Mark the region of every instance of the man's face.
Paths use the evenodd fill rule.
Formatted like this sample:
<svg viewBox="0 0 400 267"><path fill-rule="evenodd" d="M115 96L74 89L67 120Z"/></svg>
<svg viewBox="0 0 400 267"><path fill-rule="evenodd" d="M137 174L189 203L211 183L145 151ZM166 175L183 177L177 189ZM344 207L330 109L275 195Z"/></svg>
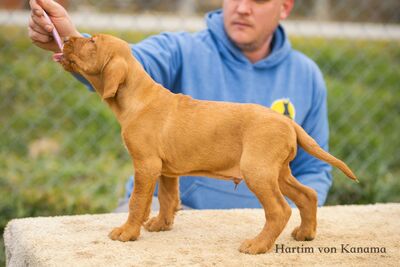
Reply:
<svg viewBox="0 0 400 267"><path fill-rule="evenodd" d="M294 4L294 0L224 0L223 4L224 22L225 29L229 37L238 47L244 51L251 51L256 50L261 46L266 43L273 33L281 19L285 19L289 14Z"/></svg>

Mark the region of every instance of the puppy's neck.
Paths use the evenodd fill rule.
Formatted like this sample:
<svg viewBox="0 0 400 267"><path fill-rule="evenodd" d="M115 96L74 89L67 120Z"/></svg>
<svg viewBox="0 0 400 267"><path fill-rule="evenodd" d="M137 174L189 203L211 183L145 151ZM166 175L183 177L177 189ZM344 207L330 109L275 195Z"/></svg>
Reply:
<svg viewBox="0 0 400 267"><path fill-rule="evenodd" d="M121 84L115 96L116 97L105 99L105 100L114 113L121 125L125 124L129 120L134 119L135 115L136 115L145 108L151 105L157 106L158 105L164 105L170 98L173 94L171 92L155 82L146 72L138 61L132 57L132 59L128 59L128 74L125 82Z"/></svg>

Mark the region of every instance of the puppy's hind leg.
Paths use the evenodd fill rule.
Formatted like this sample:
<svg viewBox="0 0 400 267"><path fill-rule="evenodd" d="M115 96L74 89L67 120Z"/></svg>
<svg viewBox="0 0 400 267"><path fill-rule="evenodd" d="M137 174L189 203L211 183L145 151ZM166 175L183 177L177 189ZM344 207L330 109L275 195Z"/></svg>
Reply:
<svg viewBox="0 0 400 267"><path fill-rule="evenodd" d="M161 176L159 180L158 198L160 203L160 209L159 214L155 217L151 218L144 226L147 230L151 232L156 231L166 231L172 229L173 224L174 220L175 212L180 209L179 186L179 177L171 177Z"/></svg>
<svg viewBox="0 0 400 267"><path fill-rule="evenodd" d="M281 233L289 220L291 213L291 209L280 191L278 183L278 178L279 170L275 170L267 167L267 163L262 165L249 167L247 171L242 169L245 181L249 188L256 196L258 198L264 209L265 213L266 222L261 232L254 238L243 242L239 249L240 252L250 254L255 254L264 253L271 249L277 238Z"/></svg>
<svg viewBox="0 0 400 267"><path fill-rule="evenodd" d="M301 220L301 224L293 230L292 235L295 240L300 241L309 241L314 239L316 234L316 230L317 222L316 218L317 210L317 193L312 189L299 183L297 179L292 175L288 163L285 163L281 171L279 178L279 185L282 193L291 199L295 203L298 208L300 212Z"/></svg>

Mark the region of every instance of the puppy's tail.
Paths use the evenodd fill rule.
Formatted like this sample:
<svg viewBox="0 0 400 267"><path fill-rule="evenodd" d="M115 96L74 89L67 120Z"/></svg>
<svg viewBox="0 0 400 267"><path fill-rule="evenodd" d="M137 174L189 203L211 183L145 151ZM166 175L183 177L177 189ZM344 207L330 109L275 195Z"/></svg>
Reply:
<svg viewBox="0 0 400 267"><path fill-rule="evenodd" d="M307 152L312 155L338 168L351 179L357 182L359 182L357 178L350 168L342 161L338 159L322 149L314 139L305 132L303 128L293 121L294 128L296 132L298 144Z"/></svg>

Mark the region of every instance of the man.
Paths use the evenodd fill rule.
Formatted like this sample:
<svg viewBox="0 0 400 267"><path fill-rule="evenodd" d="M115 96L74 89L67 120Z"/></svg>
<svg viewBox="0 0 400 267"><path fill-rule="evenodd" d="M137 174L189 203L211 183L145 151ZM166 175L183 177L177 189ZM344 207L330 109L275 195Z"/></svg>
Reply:
<svg viewBox="0 0 400 267"><path fill-rule="evenodd" d="M316 64L302 54L292 49L280 21L288 17L294 5L294 0L223 0L223 9L208 13L206 17L207 29L196 33L166 33L153 36L137 44L132 45L132 52L154 80L173 92L187 94L197 99L255 103L270 107L295 120L326 150L328 149L328 129L325 85L321 74ZM180 182L181 199L183 204L192 208L201 209L226 208L252 208L261 207L258 201L243 182L235 191L232 182L198 177L181 177ZM57 52L57 46L50 36L51 26L46 23L42 15L42 7L48 12L61 36L80 36L65 10L55 2L48 0L30 0L32 14L29 25L29 35L35 44L42 48ZM332 182L329 165L309 155L300 148L297 156L291 165L293 175L302 183L316 190L318 194L318 204L323 205ZM127 186L129 196L133 185L132 180Z"/></svg>

